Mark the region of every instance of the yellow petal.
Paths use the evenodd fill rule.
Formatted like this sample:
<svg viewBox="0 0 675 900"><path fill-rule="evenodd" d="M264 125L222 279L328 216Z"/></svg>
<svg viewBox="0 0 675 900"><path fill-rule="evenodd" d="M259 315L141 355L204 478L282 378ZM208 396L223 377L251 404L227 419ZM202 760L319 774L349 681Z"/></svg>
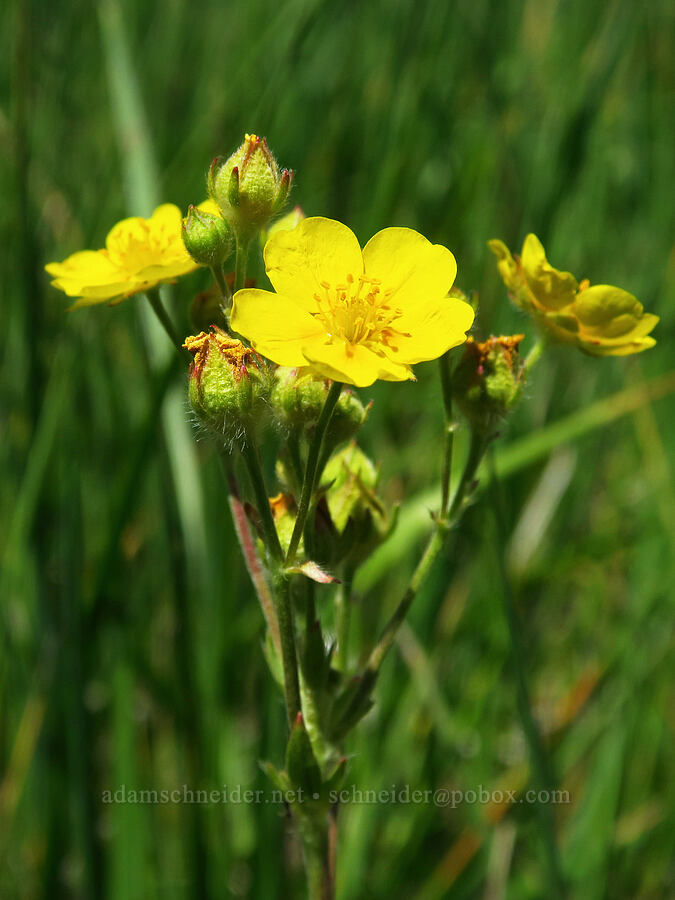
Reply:
<svg viewBox="0 0 675 900"><path fill-rule="evenodd" d="M176 204L166 203L157 207L148 221L148 224L153 228L165 229L169 232L174 233L180 236L182 220L182 213Z"/></svg>
<svg viewBox="0 0 675 900"><path fill-rule="evenodd" d="M488 241L488 246L497 258L497 267L504 283L508 290L515 293L521 286L522 281L517 264L508 248L501 240L495 239Z"/></svg>
<svg viewBox="0 0 675 900"><path fill-rule="evenodd" d="M632 355L648 349L654 346L657 342L651 337L644 337L618 346L606 345L604 344L590 351L593 355L600 356L621 356Z"/></svg>
<svg viewBox="0 0 675 900"><path fill-rule="evenodd" d="M428 301L445 296L452 286L457 270L455 258L448 249L440 245L433 245L423 236L412 229L397 227L382 230L372 237L363 250L365 274L382 282L381 291L391 290L390 304L406 313L422 306Z"/></svg>
<svg viewBox="0 0 675 900"><path fill-rule="evenodd" d="M145 220L139 217L127 217L114 225L107 234L105 243L106 249L109 253L113 254L113 258L117 258L119 254L124 254L127 248L130 236L141 243L147 240L147 229L144 228L143 224Z"/></svg>
<svg viewBox="0 0 675 900"><path fill-rule="evenodd" d="M578 293L572 310L579 320L585 332L599 338L619 338L633 330L643 315L643 306L632 294L620 288L608 285L595 285Z"/></svg>
<svg viewBox="0 0 675 900"><path fill-rule="evenodd" d="M395 362L383 355L379 355L362 345L354 345L338 340L333 341L325 335L306 343L303 347L303 353L313 370L324 377L361 387L369 386L378 379L397 381L415 379L412 371L406 366Z"/></svg>
<svg viewBox="0 0 675 900"><path fill-rule="evenodd" d="M292 298L299 305L310 312L316 309L315 293L323 294L322 281L333 286L346 283L346 278L349 273L356 279L363 273L363 263L358 239L348 227L337 221L321 217L311 217L301 221L291 231L279 231L272 235L265 246L264 255L267 274L277 292Z"/></svg>
<svg viewBox="0 0 675 900"><path fill-rule="evenodd" d="M312 338L325 337L325 332L317 321L290 298L267 291L256 289L244 289L237 292L234 297L231 324L232 329L249 340L255 349L264 356L281 365L288 366L305 365L306 361L302 351L303 345Z"/></svg>
<svg viewBox="0 0 675 900"><path fill-rule="evenodd" d="M537 302L546 310L559 310L573 302L578 288L577 281L571 273L557 270L548 263L543 246L535 234L529 234L525 240L521 259L523 274L528 285Z"/></svg>
<svg viewBox="0 0 675 900"><path fill-rule="evenodd" d="M111 262L105 251L79 251L60 263L51 263L44 267L50 275L55 276L51 284L72 297L82 296L84 291L89 290L96 303L116 297L128 289L129 283L127 275Z"/></svg>
<svg viewBox="0 0 675 900"><path fill-rule="evenodd" d="M401 325L401 330L407 330L408 335L393 335L385 351L389 359L409 365L438 358L448 350L463 343L466 339L466 334L473 324L475 314L470 304L452 297L445 297L440 300L424 304L419 308L417 317L409 316L395 323L396 328L403 321L406 326Z"/></svg>
<svg viewBox="0 0 675 900"><path fill-rule="evenodd" d="M214 200L208 198L199 204L198 204L197 208L202 211L206 212L212 215L216 215L222 218L222 212L219 206Z"/></svg>

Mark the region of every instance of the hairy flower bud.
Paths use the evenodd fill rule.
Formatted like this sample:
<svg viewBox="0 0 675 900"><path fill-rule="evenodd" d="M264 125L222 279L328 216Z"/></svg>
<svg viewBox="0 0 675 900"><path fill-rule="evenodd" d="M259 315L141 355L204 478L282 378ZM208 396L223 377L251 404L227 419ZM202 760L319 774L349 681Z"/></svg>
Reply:
<svg viewBox="0 0 675 900"><path fill-rule="evenodd" d="M489 433L495 428L499 421L509 413L519 400L523 384L523 365L518 353L518 346L525 336L521 335L492 337L484 342L477 342L472 338L468 339L461 359L453 375L453 395L461 409L474 428Z"/></svg>
<svg viewBox="0 0 675 900"><path fill-rule="evenodd" d="M191 205L188 209L188 215L182 220L182 236L185 247L194 261L202 265L211 267L221 265L232 253L234 246L234 237L228 224L223 218L200 209Z"/></svg>
<svg viewBox="0 0 675 900"><path fill-rule="evenodd" d="M326 379L318 378L309 373L293 368L279 367L275 373L271 397L271 403L275 414L281 426L288 429L302 429L313 426L318 420L328 395L329 383ZM335 407L324 438L324 446L332 448L351 439L367 419L367 411L356 394L349 390L343 390Z"/></svg>
<svg viewBox="0 0 675 900"><path fill-rule="evenodd" d="M242 145L225 162L219 157L213 162L207 178L209 194L216 202L241 239L247 241L267 225L270 219L281 209L287 198L292 184L293 172L286 169L280 170L273 155L269 149L265 138L247 134Z"/></svg>
<svg viewBox="0 0 675 900"><path fill-rule="evenodd" d="M228 443L244 440L257 429L266 416L267 408L268 379L263 361L257 353L219 328L213 327L211 333L204 332L186 339L184 346L195 357L191 366L189 391L192 407L201 424L218 437Z"/></svg>

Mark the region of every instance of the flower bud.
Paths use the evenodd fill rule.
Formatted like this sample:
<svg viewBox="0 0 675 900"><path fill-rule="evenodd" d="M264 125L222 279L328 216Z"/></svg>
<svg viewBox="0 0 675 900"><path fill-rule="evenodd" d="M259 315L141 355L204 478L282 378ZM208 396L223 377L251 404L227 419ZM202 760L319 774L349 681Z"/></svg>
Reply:
<svg viewBox="0 0 675 900"><path fill-rule="evenodd" d="M290 429L302 429L313 426L318 420L326 400L329 389L328 381L314 376L301 369L279 367L275 373L271 397L271 403L276 417L283 428ZM325 446L332 448L351 439L367 419L367 411L356 394L349 390L343 389L334 410L324 438Z"/></svg>
<svg viewBox="0 0 675 900"><path fill-rule="evenodd" d="M184 245L194 261L202 265L211 267L221 265L230 255L234 247L234 238L227 222L221 217L190 205L187 217L182 220L182 233Z"/></svg>
<svg viewBox="0 0 675 900"><path fill-rule="evenodd" d="M243 440L257 429L264 420L267 409L268 380L262 358L254 351L219 328L214 326L211 333L203 332L196 336L188 337L183 346L195 357L190 369L189 393L192 407L201 424L220 439L230 444Z"/></svg>
<svg viewBox="0 0 675 900"><path fill-rule="evenodd" d="M280 171L275 159L269 149L265 138L247 134L242 145L226 162L219 157L213 162L207 178L209 194L216 202L241 239L248 240L265 227L269 221L282 207L288 197L294 173L285 169Z"/></svg>
<svg viewBox="0 0 675 900"><path fill-rule="evenodd" d="M523 383L523 365L518 354L518 347L525 335L506 336L490 337L486 342L476 342L471 336L466 343L463 355L453 375L453 395L462 411L474 428L490 434L500 420L506 416L520 399Z"/></svg>

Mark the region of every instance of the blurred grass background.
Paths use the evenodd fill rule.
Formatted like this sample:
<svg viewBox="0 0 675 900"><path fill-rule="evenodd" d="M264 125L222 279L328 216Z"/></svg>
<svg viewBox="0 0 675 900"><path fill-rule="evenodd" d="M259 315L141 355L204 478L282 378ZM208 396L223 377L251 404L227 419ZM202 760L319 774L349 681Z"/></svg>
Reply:
<svg viewBox="0 0 675 900"><path fill-rule="evenodd" d="M302 890L298 852L282 810L273 805L103 804L103 790L266 785L257 760L282 760L285 712L259 651L263 623L237 550L212 447L192 440L184 380L140 300L69 314L41 267L80 248L100 246L110 225L127 214L147 214L164 199L185 206L204 197L204 173L213 155L232 152L246 130L266 135L281 164L297 170L294 203L349 223L363 241L384 225L405 224L454 249L461 287L481 295L479 333L527 331L531 326L509 305L484 242L499 235L515 250L530 229L541 237L553 263L593 282L620 283L661 316L656 348L637 358L596 360L563 349L548 354L496 450L506 532L500 549L489 502L475 505L420 596L380 681L377 707L350 742L352 779L362 788L527 789L529 759L519 723L496 558L504 551L520 616L534 703L560 787L570 792L570 803L553 808L572 897L655 899L673 895L672 652L675 516L672 475L674 290L671 267L673 167L673 9L667 2L525 0L436 2L288 0L286 4L110 0L90 5L17 0L3 5L0 126L2 378L0 632L0 897L5 898L287 898ZM353 804L341 810L340 898L546 898L550 891L535 807ZM440 470L441 405L434 364L425 364L416 384L379 384L361 394L375 403L362 443L380 462L386 496L406 503L399 533L359 579L358 640L368 642L397 600L421 545ZM186 332L188 300L206 280L200 272L166 295Z"/></svg>

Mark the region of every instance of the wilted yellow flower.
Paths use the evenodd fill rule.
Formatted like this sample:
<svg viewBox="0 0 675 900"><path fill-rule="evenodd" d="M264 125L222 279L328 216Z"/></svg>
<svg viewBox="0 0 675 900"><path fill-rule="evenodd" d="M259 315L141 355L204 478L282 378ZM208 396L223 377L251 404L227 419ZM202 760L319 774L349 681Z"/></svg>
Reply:
<svg viewBox="0 0 675 900"><path fill-rule="evenodd" d="M178 207L172 204L163 204L156 209L150 218L132 217L118 222L107 235L105 248L95 251L87 250L74 253L62 262L49 263L45 268L55 278L51 283L69 296L78 298L72 308L94 305L108 301L114 303L190 272L198 267L186 251L181 234L182 215Z"/></svg>
<svg viewBox="0 0 675 900"><path fill-rule="evenodd" d="M376 379L403 380L414 378L410 365L435 358L463 342L475 316L470 304L447 296L457 271L452 252L408 228L388 228L373 236L362 251L354 233L342 223L322 217L310 217L300 222L293 230L276 232L267 243L264 252L266 271L277 293L255 289L242 289L235 294L231 327L247 338L260 353L283 366L309 366L320 375L359 386L371 385Z"/></svg>
<svg viewBox="0 0 675 900"><path fill-rule="evenodd" d="M598 356L634 354L655 345L655 340L648 336L659 320L657 316L644 312L643 305L630 293L620 288L608 285L589 285L587 279L579 283L571 273L559 271L548 263L543 246L533 233L525 238L521 257L513 256L503 242L496 240L489 241L489 246L497 258L500 274L514 302L530 314L549 336L561 342L574 344L587 353Z"/></svg>

